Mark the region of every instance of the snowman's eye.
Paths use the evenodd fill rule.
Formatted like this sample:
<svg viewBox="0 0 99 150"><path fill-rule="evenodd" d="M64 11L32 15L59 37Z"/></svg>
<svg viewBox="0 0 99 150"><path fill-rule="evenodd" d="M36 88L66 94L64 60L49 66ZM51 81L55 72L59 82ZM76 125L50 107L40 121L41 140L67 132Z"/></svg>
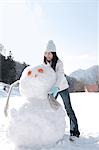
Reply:
<svg viewBox="0 0 99 150"><path fill-rule="evenodd" d="M37 70L39 73L43 73L45 71L41 68L37 68L39 69Z"/></svg>
<svg viewBox="0 0 99 150"><path fill-rule="evenodd" d="M32 71L30 69L27 73L28 76L31 76L32 75Z"/></svg>

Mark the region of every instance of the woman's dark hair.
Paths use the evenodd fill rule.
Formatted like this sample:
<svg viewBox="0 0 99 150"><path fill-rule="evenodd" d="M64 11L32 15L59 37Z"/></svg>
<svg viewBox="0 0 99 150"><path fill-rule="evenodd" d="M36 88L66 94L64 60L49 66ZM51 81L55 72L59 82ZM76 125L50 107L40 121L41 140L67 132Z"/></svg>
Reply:
<svg viewBox="0 0 99 150"><path fill-rule="evenodd" d="M53 58L52 61L51 66L55 72L56 64L59 58L58 57L56 53L57 52L50 52L53 54ZM44 57L44 63L47 64L47 60L45 56Z"/></svg>

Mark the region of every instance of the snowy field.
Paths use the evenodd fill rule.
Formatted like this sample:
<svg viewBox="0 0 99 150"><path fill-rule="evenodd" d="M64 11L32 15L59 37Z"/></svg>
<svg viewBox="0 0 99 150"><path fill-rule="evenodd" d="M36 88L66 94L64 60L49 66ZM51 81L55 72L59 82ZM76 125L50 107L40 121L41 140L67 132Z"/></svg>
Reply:
<svg viewBox="0 0 99 150"><path fill-rule="evenodd" d="M6 136L7 131L6 128L8 120L8 118L5 118L3 111L6 100L6 94L1 88L0 90L0 150L91 150L99 150L99 116L98 118L99 112L99 93L86 93L88 92L82 93L72 93L70 94L71 98L71 102L74 110L78 119L79 127L81 134L80 138L78 138L74 141L76 142L70 142L69 139L69 120L66 114L66 131L62 140L55 144L51 146L41 147L40 149L32 148L27 148L23 147L19 148L15 148L15 145L12 144ZM19 97L18 92L16 89L16 92L14 91L10 99L10 104L11 102L10 109L11 107L15 107L19 108L23 102L21 101L20 100L20 95ZM58 101L62 104L61 98L59 97L58 96Z"/></svg>

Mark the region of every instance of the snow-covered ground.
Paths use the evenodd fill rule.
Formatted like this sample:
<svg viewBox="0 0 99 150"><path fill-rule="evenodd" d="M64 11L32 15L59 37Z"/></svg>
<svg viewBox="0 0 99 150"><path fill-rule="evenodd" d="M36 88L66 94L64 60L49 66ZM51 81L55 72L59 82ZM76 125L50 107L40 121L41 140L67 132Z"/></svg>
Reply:
<svg viewBox="0 0 99 150"><path fill-rule="evenodd" d="M67 116L66 114L66 122L67 126L66 127L66 131L62 140L55 144L51 146L41 147L39 150L91 150L99 150L99 116L98 118L99 110L99 93L90 93L84 92L86 93L72 93L70 94L71 98L71 102L74 110L78 119L79 127L81 134L80 138L79 138L74 142L70 142L69 139L69 120ZM6 100L6 94L0 86L0 150L16 150L14 145L7 139L6 135L7 131L6 128L8 120L9 119L5 118L3 111ZM10 99L10 104L11 102L10 109L11 107L15 107L19 108L19 106L24 102L20 101L20 97L17 89L16 91L15 89L14 93ZM17 150L38 150L38 149L33 148L29 148L21 147L22 148L17 148ZM62 103L60 96L58 97L58 101Z"/></svg>

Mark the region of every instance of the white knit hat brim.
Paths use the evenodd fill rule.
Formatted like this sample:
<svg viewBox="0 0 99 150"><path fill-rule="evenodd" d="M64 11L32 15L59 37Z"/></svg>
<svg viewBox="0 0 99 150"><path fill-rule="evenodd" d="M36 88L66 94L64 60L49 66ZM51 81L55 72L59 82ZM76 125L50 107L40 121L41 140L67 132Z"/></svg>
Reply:
<svg viewBox="0 0 99 150"><path fill-rule="evenodd" d="M56 50L48 49L46 49L45 52L56 52Z"/></svg>

